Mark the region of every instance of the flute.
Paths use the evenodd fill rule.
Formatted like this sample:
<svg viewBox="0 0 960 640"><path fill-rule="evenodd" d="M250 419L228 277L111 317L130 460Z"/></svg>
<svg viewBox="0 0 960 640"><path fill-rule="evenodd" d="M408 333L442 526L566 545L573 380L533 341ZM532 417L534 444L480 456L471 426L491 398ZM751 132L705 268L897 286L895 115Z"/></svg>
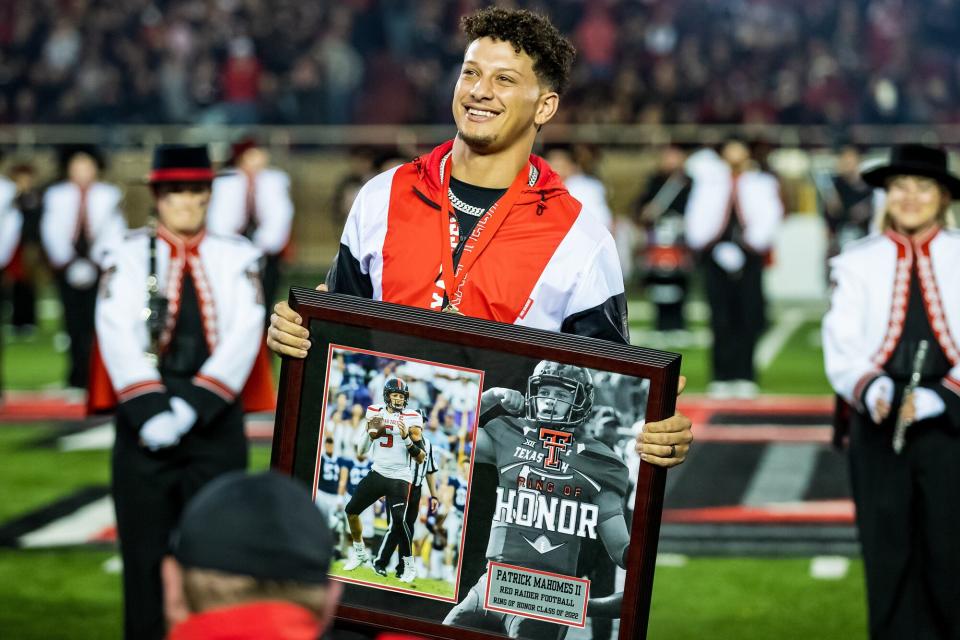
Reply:
<svg viewBox="0 0 960 640"><path fill-rule="evenodd" d="M904 391L903 396L904 400L908 399L913 393L919 385L922 371L929 345L928 340L920 340L914 360L910 379ZM895 426L893 438L893 449L896 454L900 454L904 448L906 431L912 422L904 419L902 411L900 411Z"/></svg>

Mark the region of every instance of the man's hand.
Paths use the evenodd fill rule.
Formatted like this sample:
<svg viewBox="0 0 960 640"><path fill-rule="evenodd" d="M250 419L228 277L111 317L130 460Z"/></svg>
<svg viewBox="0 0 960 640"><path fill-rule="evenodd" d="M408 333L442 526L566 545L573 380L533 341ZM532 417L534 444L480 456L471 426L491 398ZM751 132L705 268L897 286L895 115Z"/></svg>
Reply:
<svg viewBox="0 0 960 640"><path fill-rule="evenodd" d="M303 320L301 316L291 309L286 301L279 301L274 308L274 312L270 318L270 326L267 332L267 347L279 356L289 356L301 359L305 358L310 347L309 332L303 325ZM315 288L319 291L327 291L326 285L322 284Z"/></svg>
<svg viewBox="0 0 960 640"><path fill-rule="evenodd" d="M512 389L496 387L488 390L481 395L481 413L486 412L496 404L499 404L509 415L514 416L520 415L523 411L525 402L524 394Z"/></svg>
<svg viewBox="0 0 960 640"><path fill-rule="evenodd" d="M691 430L692 424L689 418L678 412L668 419L656 422L647 423L641 433L637 435L636 449L643 461L662 467L672 467L684 462L694 437ZM680 376L678 384L678 395L682 393L686 384L685 376Z"/></svg>

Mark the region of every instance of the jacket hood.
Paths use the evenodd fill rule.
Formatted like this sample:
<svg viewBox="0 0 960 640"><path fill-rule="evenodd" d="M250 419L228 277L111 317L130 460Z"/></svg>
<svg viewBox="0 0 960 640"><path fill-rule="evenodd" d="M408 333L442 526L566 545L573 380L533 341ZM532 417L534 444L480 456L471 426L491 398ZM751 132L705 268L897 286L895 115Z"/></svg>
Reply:
<svg viewBox="0 0 960 640"><path fill-rule="evenodd" d="M554 172L547 162L541 157L531 154L528 161L538 170L537 182L531 187L524 188L516 204L524 205L542 202L568 193L559 175ZM453 140L448 140L427 153L414 159L413 163L417 169L421 188L424 194L435 201L439 201L441 197L440 164L442 159L452 150Z"/></svg>

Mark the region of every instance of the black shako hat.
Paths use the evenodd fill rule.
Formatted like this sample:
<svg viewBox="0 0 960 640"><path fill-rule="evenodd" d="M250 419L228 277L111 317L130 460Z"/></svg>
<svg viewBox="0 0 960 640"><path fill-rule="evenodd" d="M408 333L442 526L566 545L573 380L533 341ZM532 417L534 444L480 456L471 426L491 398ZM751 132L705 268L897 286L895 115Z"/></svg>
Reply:
<svg viewBox="0 0 960 640"><path fill-rule="evenodd" d="M186 568L209 569L266 580L289 581L316 584L326 583L334 543L326 515L311 499L306 487L293 479L271 472L249 475L243 472L231 472L211 481L189 502L182 516L179 527L170 538L173 556Z"/></svg>
<svg viewBox="0 0 960 640"><path fill-rule="evenodd" d="M151 184L174 182L212 182L215 176L206 146L166 145L159 145L154 149L153 164L147 181Z"/></svg>
<svg viewBox="0 0 960 640"><path fill-rule="evenodd" d="M960 198L960 177L950 173L947 152L942 148L916 144L904 144L893 147L890 154L890 159L887 164L875 167L863 172L862 177L866 183L879 188L886 188L886 182L890 177L898 175L918 175L934 179L948 190L953 198Z"/></svg>

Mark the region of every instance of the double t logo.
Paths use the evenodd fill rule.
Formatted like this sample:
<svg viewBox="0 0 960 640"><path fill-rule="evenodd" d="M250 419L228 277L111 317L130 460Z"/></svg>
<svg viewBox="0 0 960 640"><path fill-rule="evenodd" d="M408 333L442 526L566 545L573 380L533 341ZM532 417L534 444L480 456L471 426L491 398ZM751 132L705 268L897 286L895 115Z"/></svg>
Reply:
<svg viewBox="0 0 960 640"><path fill-rule="evenodd" d="M543 442L543 446L547 448L549 452L547 457L544 462L544 466L555 469L560 469L560 457L561 452L565 451L573 438L573 434L567 431L545 428L547 427L540 427L539 434L539 439Z"/></svg>

